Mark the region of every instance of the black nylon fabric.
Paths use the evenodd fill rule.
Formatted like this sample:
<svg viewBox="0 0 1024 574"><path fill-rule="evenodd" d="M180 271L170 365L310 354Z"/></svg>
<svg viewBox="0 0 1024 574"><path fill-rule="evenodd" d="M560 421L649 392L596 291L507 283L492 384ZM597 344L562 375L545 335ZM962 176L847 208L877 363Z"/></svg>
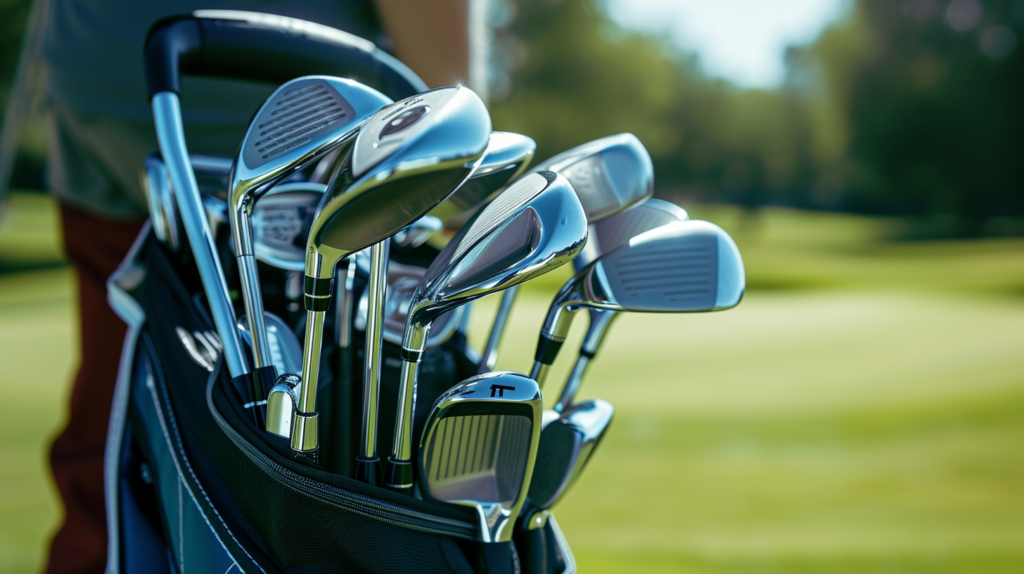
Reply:
<svg viewBox="0 0 1024 574"><path fill-rule="evenodd" d="M300 494L267 474L231 441L215 420L207 403L206 388L211 374L190 357L179 338L177 326L188 332L215 330L193 305L191 295L157 243L151 241L146 248L147 279L135 294L148 315L146 329L152 342L154 368L162 373L154 382L168 418L175 422L174 426L196 477L234 539L244 546L255 568L270 572L308 573L347 572L455 572L465 574L467 561L458 558L474 545L454 538L400 526ZM419 501L291 462L275 450L283 444L260 443L267 434L251 428L247 431L257 438L250 442L271 459L312 482L333 486L386 503L400 505L412 512L442 517L455 524L472 525L473 515L469 510L438 503ZM251 425L240 414L225 372L218 372L213 393L225 419L237 426Z"/></svg>

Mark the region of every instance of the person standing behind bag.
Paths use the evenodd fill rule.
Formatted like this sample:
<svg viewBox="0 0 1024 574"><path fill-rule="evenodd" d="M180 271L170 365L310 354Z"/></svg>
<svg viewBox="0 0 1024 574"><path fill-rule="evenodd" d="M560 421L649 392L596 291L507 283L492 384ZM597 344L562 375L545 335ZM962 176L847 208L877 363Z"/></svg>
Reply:
<svg viewBox="0 0 1024 574"><path fill-rule="evenodd" d="M125 328L106 303L105 283L130 248L147 216L147 202L137 176L146 153L158 148L143 78L142 47L150 24L164 17L205 9L248 10L298 18L334 27L370 40L392 52L434 88L461 82L480 89L476 76L481 71L484 0L220 0L216 2L153 0L38 0L33 12L0 142L0 203L4 194L32 95L32 83L41 64L44 101L48 114L48 186L58 201L66 255L76 272L80 321L81 360L73 385L66 424L49 451L51 470L64 507L63 521L52 539L45 571L49 574L85 574L105 571L107 543L103 480L103 460L108 420ZM189 148L205 153L232 156L252 114L275 87L207 78L185 78L183 115Z"/></svg>

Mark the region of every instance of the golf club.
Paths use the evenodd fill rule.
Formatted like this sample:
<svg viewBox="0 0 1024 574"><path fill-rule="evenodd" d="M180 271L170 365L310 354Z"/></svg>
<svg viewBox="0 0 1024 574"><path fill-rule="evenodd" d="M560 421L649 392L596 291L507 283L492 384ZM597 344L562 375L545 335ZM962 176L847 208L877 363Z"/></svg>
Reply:
<svg viewBox="0 0 1024 574"><path fill-rule="evenodd" d="M627 244L601 255L566 283L555 297L550 307L539 337L531 377L542 386L547 373L567 335L576 311L585 308L598 308L613 311L652 312L705 312L732 308L740 302L745 288L744 270L741 256L734 242L724 230L709 222L687 220L666 225L633 237Z"/></svg>
<svg viewBox="0 0 1024 574"><path fill-rule="evenodd" d="M538 510L547 510L562 497L565 491L576 479L598 445L613 417L614 407L609 403L598 398L573 405L543 425L537 456L528 496L528 515Z"/></svg>
<svg viewBox="0 0 1024 574"><path fill-rule="evenodd" d="M421 267L396 263L389 262L387 296L383 318L383 340L401 346L406 320L415 291L427 270ZM427 340L425 351L434 348L450 339L458 328L466 306L460 306L440 316L433 322ZM357 330L366 331L369 302L369 295L365 290L359 299L354 318L353 325Z"/></svg>
<svg viewBox="0 0 1024 574"><path fill-rule="evenodd" d="M431 211L430 215L438 218L449 227L458 227L467 220L478 206L484 205L491 200L525 171L533 157L536 149L534 140L524 135L510 132L493 132L490 137L488 147L481 164L470 179L446 200Z"/></svg>
<svg viewBox="0 0 1024 574"><path fill-rule="evenodd" d="M641 142L631 134L625 133L592 141L552 157L534 168L532 172L547 170L562 174L573 186L587 215L588 223L594 223L622 211L653 194L653 169L650 157ZM498 348L518 290L510 289L504 293L481 359L479 372L487 372L496 366Z"/></svg>
<svg viewBox="0 0 1024 574"><path fill-rule="evenodd" d="M579 272L596 258L629 242L633 237L665 225L689 219L685 210L669 202L655 198L649 198L632 208L592 225L587 246L573 262L574 268ZM596 354L605 335L618 314L614 311L596 308L587 308L589 323L577 359L558 401L552 409L560 413L574 400L589 362Z"/></svg>
<svg viewBox="0 0 1024 574"><path fill-rule="evenodd" d="M569 262L583 246L587 235L585 212L567 179L552 172L540 172L521 179L507 189L463 227L431 264L416 290L411 302L402 345L402 367L392 452L385 486L400 491L408 491L413 487L412 436L417 371L433 320L449 310L531 279Z"/></svg>
<svg viewBox="0 0 1024 574"><path fill-rule="evenodd" d="M512 372L496 372L475 376L456 385L439 397L429 413L419 447L419 470L421 489L425 497L474 508L478 512L480 540L486 543L510 541L512 537L514 524L525 502L534 470L541 429L542 396L536 383L524 375Z"/></svg>
<svg viewBox="0 0 1024 574"><path fill-rule="evenodd" d="M265 397L276 376L268 361L269 349L263 321L263 306L257 269L251 218L254 205L270 187L351 139L364 121L391 100L376 90L354 81L326 76L307 76L284 83L267 99L256 114L241 144L232 169L228 203L228 213L239 271L242 296L253 340L254 386L257 398Z"/></svg>
<svg viewBox="0 0 1024 574"><path fill-rule="evenodd" d="M342 166L321 200L313 219L307 244L304 303L307 311L301 391L293 420L290 444L297 455L315 463L319 444L316 405L316 395L324 315L330 304L336 265L340 259L388 238L421 217L443 200L471 174L485 151L491 129L489 115L479 97L468 88L456 86L421 93L386 107L365 122ZM357 477L372 483L376 481L376 408L379 368L379 363L373 367L374 376L364 382L363 437L357 462ZM367 288L383 291L387 285L379 276L379 284Z"/></svg>
<svg viewBox="0 0 1024 574"><path fill-rule="evenodd" d="M432 233L440 232L443 228L443 222L436 217L428 215L421 218L409 226L397 233L392 238L392 242L395 246L402 247L416 248L424 244Z"/></svg>

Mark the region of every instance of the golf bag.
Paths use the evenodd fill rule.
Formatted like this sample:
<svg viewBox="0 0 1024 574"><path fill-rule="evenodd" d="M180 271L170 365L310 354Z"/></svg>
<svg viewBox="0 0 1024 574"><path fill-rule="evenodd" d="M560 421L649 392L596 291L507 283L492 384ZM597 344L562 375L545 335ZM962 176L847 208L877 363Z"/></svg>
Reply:
<svg viewBox="0 0 1024 574"><path fill-rule="evenodd" d="M177 203L158 207L118 271L108 280L108 298L115 311L128 324L109 428L105 474L109 542L108 573L160 572L375 573L399 572L560 574L576 571L571 552L554 519L533 531L519 526L513 543L479 543L477 514L469 508L414 498L360 482L334 470L345 466L338 460L318 468L294 460L287 440L258 428L238 397L247 377L231 377L227 364L233 353L244 358L247 350L230 346L238 338L231 292L235 279L225 263L226 239L211 236L206 220L197 221L200 198L181 132L176 95L180 91L179 72L275 82L314 72L353 77L397 99L418 92L423 85L407 68L363 40L318 25L280 17L218 11L163 21L155 26L146 43L147 76L158 132ZM416 420L446 388L477 371L463 334L457 333L425 355ZM324 405L356 403L338 399L362 389L359 357L335 370L323 369L319 386ZM359 424L357 409L334 412L322 410L322 436L341 434L340 429ZM395 383L399 377L387 358L398 358L399 346L385 342L383 381ZM429 262L433 248L425 246L408 257ZM393 404L396 388L381 390L381 406ZM178 239L177 250L164 240L170 228ZM325 348L325 364L330 364L337 351ZM260 277L269 282L283 278L267 272ZM381 421L389 421L389 411L381 409Z"/></svg>

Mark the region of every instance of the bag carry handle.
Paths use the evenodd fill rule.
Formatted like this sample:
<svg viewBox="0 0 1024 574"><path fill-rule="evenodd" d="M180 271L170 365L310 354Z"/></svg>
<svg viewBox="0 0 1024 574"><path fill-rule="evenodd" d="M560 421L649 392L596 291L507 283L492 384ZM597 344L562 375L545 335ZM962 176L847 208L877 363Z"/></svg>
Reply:
<svg viewBox="0 0 1024 574"><path fill-rule="evenodd" d="M280 84L303 75L325 74L352 78L377 89L397 101L429 89L412 70L367 40L333 28L297 19L261 13L226 10L200 10L191 15L166 18L154 24L147 35L144 55L148 98L162 92L181 94L180 74L220 77Z"/></svg>

